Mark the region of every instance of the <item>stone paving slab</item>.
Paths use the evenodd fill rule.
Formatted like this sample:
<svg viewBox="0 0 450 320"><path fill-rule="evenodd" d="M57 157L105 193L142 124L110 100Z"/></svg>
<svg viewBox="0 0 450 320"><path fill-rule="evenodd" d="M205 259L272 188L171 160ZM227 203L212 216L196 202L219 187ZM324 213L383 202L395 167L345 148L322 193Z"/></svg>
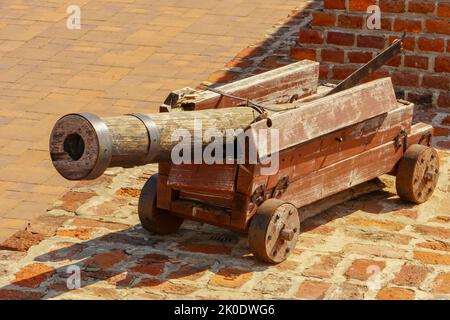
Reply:
<svg viewBox="0 0 450 320"><path fill-rule="evenodd" d="M308 1L278 0L255 1L251 0L133 0L125 1L103 0L78 0L74 2L81 7L81 30L66 29L67 7L75 1L9 0L0 2L0 243L18 230L22 230L30 221L44 213L47 207L74 184L61 178L52 167L48 153L48 138L53 124L61 116L69 112L88 111L102 115L112 115L155 110L171 90L186 86L195 86L224 65L241 49L261 38L265 31L289 13L292 8L305 5Z"/></svg>

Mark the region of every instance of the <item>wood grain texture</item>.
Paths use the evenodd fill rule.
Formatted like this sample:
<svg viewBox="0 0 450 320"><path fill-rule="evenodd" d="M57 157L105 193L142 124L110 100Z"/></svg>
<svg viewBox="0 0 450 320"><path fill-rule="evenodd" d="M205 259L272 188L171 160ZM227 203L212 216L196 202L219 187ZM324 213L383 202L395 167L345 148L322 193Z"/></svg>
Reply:
<svg viewBox="0 0 450 320"><path fill-rule="evenodd" d="M307 60L298 62L238 81L215 88L223 92L264 104L270 104L287 103L293 99L298 99L312 94L316 92L318 87L319 69L319 63ZM217 108L232 107L242 103L242 101L222 96L216 93L209 91L203 91L187 88L174 91L170 94L165 101L165 108L172 109L199 110Z"/></svg>
<svg viewBox="0 0 450 320"><path fill-rule="evenodd" d="M280 171L276 174L269 177L265 176L261 176L261 165L251 166L246 166L246 171L241 166L238 174L237 191L246 194L251 195L259 184L265 184L269 189L273 188L282 176L286 175L290 177L291 182L306 174L337 162L393 140L399 134L402 129L409 133L411 129L412 117L414 106L413 104L406 105L402 104L398 104L398 108L390 112L320 137L303 143L296 147L280 152ZM253 184L255 177L260 177Z"/></svg>
<svg viewBox="0 0 450 320"><path fill-rule="evenodd" d="M195 112L176 112L152 114L148 115L155 123L159 130L160 141L159 144L159 150L152 162L170 161L172 149L179 143L179 140L175 140L173 134L180 129L187 134L193 137L195 133L203 139L199 142L203 146L208 145L211 140L204 134L209 130L217 130L224 133L226 129L233 130L244 130L258 117L258 113L253 109L245 107L238 107L234 108L229 108L197 111ZM104 121L107 125L112 137L113 144L112 159L110 166L120 166L127 167L145 164L144 160L147 154L149 146L149 139L146 128L142 122L136 118L131 116L121 116L119 117L105 118ZM230 130L229 139L232 141L235 135Z"/></svg>
<svg viewBox="0 0 450 320"><path fill-rule="evenodd" d="M315 101L300 105L295 109L271 115L270 122L263 120L251 125L253 141L258 141L257 136L261 129L278 130L279 136L279 145L271 150L259 150L259 156L262 158L272 153L287 149L337 130L342 129L355 124L391 111L397 108L397 102L391 79L389 78L382 78L336 94L332 96L328 96ZM290 107L297 106L294 102Z"/></svg>
<svg viewBox="0 0 450 320"><path fill-rule="evenodd" d="M202 164L200 165L173 165L170 171L169 177L166 185L170 188L180 190L192 190L219 193L233 193L235 190L235 183L237 171L237 165L210 165Z"/></svg>
<svg viewBox="0 0 450 320"><path fill-rule="evenodd" d="M404 154L403 148L396 148L395 142L389 142L329 166L306 175L290 185L286 192L282 197L283 200L291 202L298 207L304 206L337 193L344 190L392 171ZM414 125L412 131L408 138L410 144L418 143L423 134L430 130L430 126Z"/></svg>

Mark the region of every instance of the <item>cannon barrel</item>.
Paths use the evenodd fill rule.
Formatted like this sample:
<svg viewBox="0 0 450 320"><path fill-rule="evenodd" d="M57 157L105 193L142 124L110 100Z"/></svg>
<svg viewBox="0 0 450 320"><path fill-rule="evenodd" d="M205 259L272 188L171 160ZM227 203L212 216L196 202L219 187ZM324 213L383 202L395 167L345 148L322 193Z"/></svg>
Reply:
<svg viewBox="0 0 450 320"><path fill-rule="evenodd" d="M254 109L243 107L233 107L235 108L213 109L198 111L170 112L145 115L141 114L133 114L102 119L90 113L68 114L57 121L51 133L49 147L51 159L56 170L65 178L71 180L89 180L99 178L108 167L130 167L158 162L169 161L173 147L180 142L172 140L172 135L176 129L185 129L193 136L195 129L197 134L201 123L202 136L207 129L214 129L223 132L230 130L245 129L254 121L258 114ZM210 140L202 139L203 145L209 144Z"/></svg>

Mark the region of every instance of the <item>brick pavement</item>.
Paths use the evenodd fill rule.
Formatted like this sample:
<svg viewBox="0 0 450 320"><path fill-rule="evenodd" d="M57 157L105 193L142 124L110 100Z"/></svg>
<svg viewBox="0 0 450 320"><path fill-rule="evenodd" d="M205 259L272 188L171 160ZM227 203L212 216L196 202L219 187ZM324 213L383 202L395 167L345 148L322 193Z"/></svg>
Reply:
<svg viewBox="0 0 450 320"><path fill-rule="evenodd" d="M337 299L450 299L450 222L449 218L450 194L449 176L450 172L449 140L450 118L448 113L430 110L417 110L415 119L433 124L439 130L433 144L440 150L442 173L437 190L431 201L417 207L398 200L394 191L392 178L384 177L385 189L335 207L319 216L305 222L299 243L289 260L279 266L270 266L255 261L249 254L246 238L225 230L192 222L185 222L179 233L166 237L151 235L143 230L138 223L136 208L139 191L145 181L157 168L153 165L132 169L113 169L97 181L78 183L53 204L47 214L39 217L24 231L18 232L3 245L0 254L0 298L39 299L157 299L170 298L193 299L221 298L226 299L253 298ZM283 43L289 43L296 35L294 23L284 21L273 30L268 39L242 51L219 71L212 74L208 81L219 82L276 67L281 59L271 59L272 54L283 56ZM67 267L74 265L81 267L81 289L67 290ZM301 14L295 14L295 21L302 20ZM373 270L380 270L379 277L372 274ZM106 106L101 112L111 113Z"/></svg>
<svg viewBox="0 0 450 320"><path fill-rule="evenodd" d="M49 161L48 148L48 137L53 124L62 115L70 112L89 111L102 115L122 114L131 112L154 111L171 89L186 86L194 86L207 78L209 74L225 65L238 51L257 40L277 21L283 18L296 6L302 7L308 1L252 0L176 0L131 0L127 1L101 0L60 0L56 1L28 0L9 0L0 2L0 243L13 233L24 228L33 219L43 214L48 206L74 184L59 177ZM81 6L81 30L70 30L66 28L67 7L74 4Z"/></svg>
<svg viewBox="0 0 450 320"><path fill-rule="evenodd" d="M249 252L246 237L226 230L194 222L186 221L178 233L163 237L150 234L143 230L138 221L136 210L140 188L157 167L153 165L131 169L111 169L97 182L80 182L53 205L47 215L39 217L25 232L7 241L0 252L0 299L248 299L450 299L450 184L450 152L439 150L442 172L437 189L431 201L417 207L399 200L395 193L393 177L381 177L386 186L382 191L373 193L334 207L320 215L304 222L300 239L292 255L282 264L274 266L257 262ZM70 266L79 266L81 273L81 289L69 290L66 284L71 273ZM449 115L441 113L418 113L419 118L440 121ZM438 138L436 142L450 142L447 138Z"/></svg>

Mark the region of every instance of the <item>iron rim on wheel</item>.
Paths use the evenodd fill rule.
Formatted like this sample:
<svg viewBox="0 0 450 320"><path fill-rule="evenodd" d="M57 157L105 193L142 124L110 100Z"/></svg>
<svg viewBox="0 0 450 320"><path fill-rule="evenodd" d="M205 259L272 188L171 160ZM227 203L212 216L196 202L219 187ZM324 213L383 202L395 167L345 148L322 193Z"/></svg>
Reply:
<svg viewBox="0 0 450 320"><path fill-rule="evenodd" d="M279 263L284 261L293 251L298 240L300 229L300 221L298 212L295 206L280 200L274 199L269 199L262 204L253 218L250 224L249 233L249 242L250 248L255 256L264 261L271 263Z"/></svg>
<svg viewBox="0 0 450 320"><path fill-rule="evenodd" d="M170 214L169 211L157 208L157 192L158 174L153 174L145 184L141 192L138 205L138 212L139 218L144 229L150 232L162 235L170 234L176 232L180 227L184 219Z"/></svg>
<svg viewBox="0 0 450 320"><path fill-rule="evenodd" d="M406 152L404 156L400 161L396 177L396 187L398 196L405 200L418 204L426 202L432 195L437 185L439 174L439 160L438 155L435 149L421 145L412 145Z"/></svg>

